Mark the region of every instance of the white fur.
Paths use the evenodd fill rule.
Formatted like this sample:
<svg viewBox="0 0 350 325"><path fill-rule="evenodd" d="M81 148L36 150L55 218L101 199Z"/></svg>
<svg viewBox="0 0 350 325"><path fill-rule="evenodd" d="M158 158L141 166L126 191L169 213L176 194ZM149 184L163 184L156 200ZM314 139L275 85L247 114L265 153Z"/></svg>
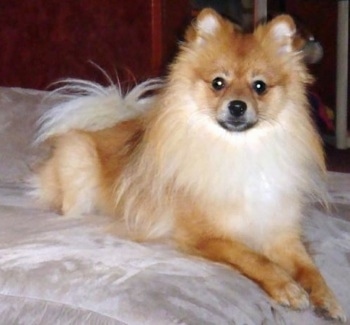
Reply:
<svg viewBox="0 0 350 325"><path fill-rule="evenodd" d="M155 96L142 97L148 92L159 89L162 85L161 79L151 79L136 86L124 96L120 88L115 85L105 87L93 82L76 79L67 79L63 81L65 85L54 91L52 95L57 93L62 94L67 94L67 100L60 103L48 111L39 121L40 128L35 142L40 143L53 136L59 135L73 129L82 129L88 131L95 131L113 126L117 123L131 118L148 109L153 106Z"/></svg>
<svg viewBox="0 0 350 325"><path fill-rule="evenodd" d="M277 40L285 37L292 37L295 33L295 31L291 29L289 25L285 22L281 22L277 24L274 27L274 34Z"/></svg>
<svg viewBox="0 0 350 325"><path fill-rule="evenodd" d="M198 21L197 26L198 28L201 32L209 34L214 35L216 31L217 31L219 27L219 23L217 19L214 15L207 15Z"/></svg>
<svg viewBox="0 0 350 325"><path fill-rule="evenodd" d="M276 40L282 41L282 45L279 50L280 54L287 53L289 53L293 51L292 42L292 38L295 34L295 29L291 29L289 25L285 22L280 22L274 26L273 29L274 36Z"/></svg>

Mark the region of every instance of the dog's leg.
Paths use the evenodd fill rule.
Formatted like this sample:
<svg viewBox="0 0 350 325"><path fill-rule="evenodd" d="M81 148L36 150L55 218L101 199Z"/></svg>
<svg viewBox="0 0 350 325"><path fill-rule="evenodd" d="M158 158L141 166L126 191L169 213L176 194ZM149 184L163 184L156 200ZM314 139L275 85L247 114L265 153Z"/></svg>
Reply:
<svg viewBox="0 0 350 325"><path fill-rule="evenodd" d="M50 208L51 209L59 211L62 205L62 194L58 179L57 171L55 163L53 159L49 159L43 166L42 165L38 171L38 174L31 178L31 182L33 189L30 193L41 204Z"/></svg>
<svg viewBox="0 0 350 325"><path fill-rule="evenodd" d="M287 236L280 236L273 244L266 248L266 256L284 269L308 292L316 313L326 318L339 320L345 322L346 318L345 314L336 299L334 295L328 286L309 255L300 239L298 235L289 235Z"/></svg>
<svg viewBox="0 0 350 325"><path fill-rule="evenodd" d="M98 186L99 170L99 163L98 154L95 145L89 136L83 133L77 132L71 132L57 139L55 152L52 158L56 166L58 178L58 182L62 193L62 203L61 210L64 215L78 215L90 212L96 205L97 195L96 190Z"/></svg>
<svg viewBox="0 0 350 325"><path fill-rule="evenodd" d="M289 274L276 264L272 262L266 257L252 250L240 242L230 240L209 238L205 238L196 243L196 252L202 256L212 260L229 264L257 283L275 300L282 305L289 306L295 309L303 309L309 306L309 299L307 294L292 278Z"/></svg>

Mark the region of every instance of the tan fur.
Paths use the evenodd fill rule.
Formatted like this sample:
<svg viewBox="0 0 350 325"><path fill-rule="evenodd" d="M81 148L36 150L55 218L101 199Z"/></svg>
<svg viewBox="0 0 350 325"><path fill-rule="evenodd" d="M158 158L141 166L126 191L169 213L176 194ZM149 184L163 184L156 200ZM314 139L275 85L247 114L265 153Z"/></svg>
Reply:
<svg viewBox="0 0 350 325"><path fill-rule="evenodd" d="M95 132L80 130L73 130L50 140L54 142L53 154L39 172L39 197L67 215L95 209L124 219L132 237L139 240L163 237L173 238L184 251L231 265L260 285L277 302L296 309L307 308L310 299L317 312L329 318L345 320L345 315L302 244L300 224L307 198L323 198L324 159L321 143L310 118L304 86L311 81L300 57L292 48L294 24L289 16L281 16L251 34L241 34L228 22L211 10L204 10L187 33L187 38L170 70L168 80L153 109L132 120L120 123L111 128ZM258 115L258 122L250 129L240 132L231 132L222 128L217 121L225 112L226 102L237 98L247 102L252 113ZM264 95L256 95L251 86L256 78L263 78L268 87ZM227 81L223 90L212 90L211 81L220 75Z"/></svg>

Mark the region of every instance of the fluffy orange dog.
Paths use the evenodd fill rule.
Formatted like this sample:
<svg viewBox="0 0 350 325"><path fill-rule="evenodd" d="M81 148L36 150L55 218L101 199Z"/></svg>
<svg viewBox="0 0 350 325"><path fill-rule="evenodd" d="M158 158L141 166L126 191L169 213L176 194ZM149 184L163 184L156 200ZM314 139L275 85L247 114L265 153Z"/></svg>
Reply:
<svg viewBox="0 0 350 325"><path fill-rule="evenodd" d="M310 118L305 89L311 78L306 70L300 53L296 53L293 46L295 26L290 16L279 16L266 25L258 27L253 34L243 34L212 10L204 9L187 31L186 38L175 61L171 66L169 75L159 94L147 97L143 96L147 91L160 87L158 82L150 81L139 85L123 98L115 86L105 88L88 82L78 81L70 88L83 92L50 111L43 119L38 141L51 141L53 145L52 155L42 166L37 175L37 194L39 199L66 214L86 213L94 209L123 219L133 237L140 240L164 237L173 238L181 249L232 266L257 283L274 299L281 304L297 309L307 308L310 300L317 313L329 318L345 321L344 313L302 244L300 224L305 204L310 197L324 199L324 159L319 137Z"/></svg>

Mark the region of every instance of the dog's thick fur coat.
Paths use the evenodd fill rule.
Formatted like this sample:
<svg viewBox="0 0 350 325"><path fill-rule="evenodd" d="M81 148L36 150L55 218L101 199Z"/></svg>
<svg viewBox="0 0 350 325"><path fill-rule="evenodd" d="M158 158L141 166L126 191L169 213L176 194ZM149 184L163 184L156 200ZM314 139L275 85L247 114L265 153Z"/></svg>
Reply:
<svg viewBox="0 0 350 325"><path fill-rule="evenodd" d="M310 299L317 312L329 318L345 321L344 313L302 244L300 224L306 201L311 198L324 199L323 177L325 172L323 152L319 138L309 115L305 86L311 79L299 55L293 49L294 24L289 16L280 16L251 34L242 34L230 23L208 8L200 13L196 22L189 28L179 53L159 94L141 99L143 93L158 87L158 82L138 85L138 96L122 98L118 89L104 89L92 84L77 84L76 88L84 90L95 89L91 94L76 97L54 109L43 118L38 141L50 141L53 146L52 155L41 167L37 175L37 197L49 206L69 215L97 210L124 220L132 237L139 240L167 237L173 238L180 248L188 252L230 265L257 283L277 302L298 309L307 308ZM228 106L238 100L245 103L246 112L228 113ZM147 105L140 110L140 106L146 99Z"/></svg>

